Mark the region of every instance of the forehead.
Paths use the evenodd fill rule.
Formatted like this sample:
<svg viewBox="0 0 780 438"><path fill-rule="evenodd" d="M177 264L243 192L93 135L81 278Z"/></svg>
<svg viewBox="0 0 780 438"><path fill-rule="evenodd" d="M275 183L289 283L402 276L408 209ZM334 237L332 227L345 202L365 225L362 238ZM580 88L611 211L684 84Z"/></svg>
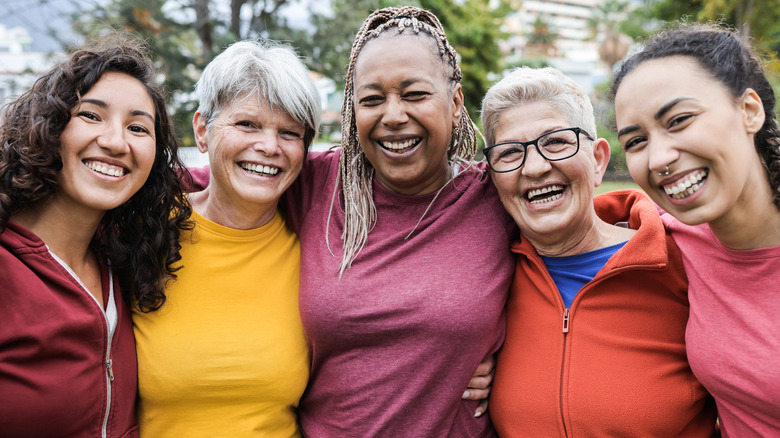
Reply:
<svg viewBox="0 0 780 438"><path fill-rule="evenodd" d="M570 122L565 119L561 113L549 103L542 101L534 101L536 102L520 103L505 110L500 114L494 135L497 143L504 141L527 141L532 140L549 131L562 128L572 127Z"/></svg>
<svg viewBox="0 0 780 438"><path fill-rule="evenodd" d="M397 28L391 28L376 37L366 41L355 61L355 78L361 75L384 73L378 66L379 63L385 64L394 63L399 66L414 66L423 73L430 74L435 73L444 77L450 77L450 69L443 56L439 54L437 43L433 36L423 31L413 34L411 29L406 29L404 33L397 33Z"/></svg>
<svg viewBox="0 0 780 438"><path fill-rule="evenodd" d="M624 77L616 93L616 105L620 99L624 103L641 103L637 96L641 93L644 99L666 99L670 95L688 94L692 93L704 95L717 91L726 92L726 87L714 78L693 58L686 56L672 56L642 62Z"/></svg>
<svg viewBox="0 0 780 438"><path fill-rule="evenodd" d="M154 115L154 104L151 96L143 83L139 80L127 74L118 72L105 72L98 80L81 98L94 98L99 99L107 103L111 103L137 107L136 109L142 109Z"/></svg>

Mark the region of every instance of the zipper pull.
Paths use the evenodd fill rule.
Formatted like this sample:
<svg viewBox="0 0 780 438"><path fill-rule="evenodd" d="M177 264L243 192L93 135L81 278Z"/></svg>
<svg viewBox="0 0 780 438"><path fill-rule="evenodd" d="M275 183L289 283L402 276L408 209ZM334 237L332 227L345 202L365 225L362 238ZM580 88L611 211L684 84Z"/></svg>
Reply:
<svg viewBox="0 0 780 438"><path fill-rule="evenodd" d="M563 318L563 333L568 333L569 331L569 323L570 321L569 310L567 307L564 311Z"/></svg>
<svg viewBox="0 0 780 438"><path fill-rule="evenodd" d="M107 365L107 371L110 381L112 381L114 380L114 376L112 366L112 361L109 357L109 359L107 359L106 367Z"/></svg>

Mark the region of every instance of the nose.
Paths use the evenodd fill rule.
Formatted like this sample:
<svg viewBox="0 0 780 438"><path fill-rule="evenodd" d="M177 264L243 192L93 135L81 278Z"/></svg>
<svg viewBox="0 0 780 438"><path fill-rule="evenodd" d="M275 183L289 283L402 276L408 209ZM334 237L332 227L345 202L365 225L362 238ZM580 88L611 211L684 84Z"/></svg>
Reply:
<svg viewBox="0 0 780 438"><path fill-rule="evenodd" d="M661 172L668 166L679 158L680 153L671 140L663 136L659 136L652 140L648 138L648 143L646 146L648 153L648 167L651 172Z"/></svg>
<svg viewBox="0 0 780 438"><path fill-rule="evenodd" d="M542 156L534 145L527 145L525 161L521 170L523 175L534 178L542 176L551 169L551 165L549 161Z"/></svg>
<svg viewBox="0 0 780 438"><path fill-rule="evenodd" d="M98 146L109 151L113 154L120 154L128 152L129 146L126 138L125 137L125 127L121 122L117 121L118 122L111 122L106 124L105 128L97 139Z"/></svg>
<svg viewBox="0 0 780 438"><path fill-rule="evenodd" d="M389 96L387 99L382 119L382 121L386 126L392 127L404 124L409 120L408 115L405 110L404 105L399 96Z"/></svg>
<svg viewBox="0 0 780 438"><path fill-rule="evenodd" d="M279 133L271 129L264 129L255 136L252 143L252 149L256 151L264 154L267 156L277 155L280 150L279 141L278 137Z"/></svg>

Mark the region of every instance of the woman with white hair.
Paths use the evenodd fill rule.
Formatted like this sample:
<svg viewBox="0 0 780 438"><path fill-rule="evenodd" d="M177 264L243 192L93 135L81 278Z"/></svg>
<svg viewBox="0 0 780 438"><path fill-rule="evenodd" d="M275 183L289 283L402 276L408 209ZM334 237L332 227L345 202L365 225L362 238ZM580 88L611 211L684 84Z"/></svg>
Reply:
<svg viewBox="0 0 780 438"><path fill-rule="evenodd" d="M519 68L490 88L482 104L482 118L488 146L484 149L492 177L504 205L521 230L521 238L511 245L518 261L507 307L507 337L497 361L491 404L492 419L501 437L605 436L710 437L716 424L712 399L693 375L685 354L685 328L688 315L687 283L679 249L665 229L653 203L641 192L630 190L613 192L593 198L595 187L601 183L611 153L606 139L597 138L593 109L587 95L571 80L555 69Z"/></svg>
<svg viewBox="0 0 780 438"><path fill-rule="evenodd" d="M200 104L192 122L199 151L208 153L210 164L210 184L205 190L189 194L195 228L182 239L181 264L177 281L166 290L166 303L155 312L133 314L139 369L139 426L142 436L158 437L233 436L299 436L296 409L309 377L309 356L298 310L300 247L298 239L279 210L279 198L297 177L321 119L319 96L303 64L288 46L246 41L231 45L208 65L196 86Z"/></svg>

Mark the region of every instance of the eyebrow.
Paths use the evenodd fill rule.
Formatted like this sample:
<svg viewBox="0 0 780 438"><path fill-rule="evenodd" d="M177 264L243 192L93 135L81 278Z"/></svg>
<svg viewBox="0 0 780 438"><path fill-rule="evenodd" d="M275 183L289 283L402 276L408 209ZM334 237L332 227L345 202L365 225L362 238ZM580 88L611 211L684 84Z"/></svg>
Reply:
<svg viewBox="0 0 780 438"><path fill-rule="evenodd" d="M91 99L87 98L81 100L80 103L88 103L93 104L103 109L108 108L108 104L102 100L96 99ZM145 116L149 118L153 122L155 122L155 118L149 113L145 111L141 110L131 110L130 113L133 116Z"/></svg>
<svg viewBox="0 0 780 438"><path fill-rule="evenodd" d="M654 116L654 120L658 120L662 117L676 105L681 102L694 99L690 97L679 97L661 106ZM618 137L622 136L626 134L630 133L639 129L639 125L630 125L618 131Z"/></svg>
<svg viewBox="0 0 780 438"><path fill-rule="evenodd" d="M683 101L689 100L693 100L693 98L687 97L679 97L661 106L654 116L654 120L659 120L662 116L674 107L674 106Z"/></svg>
<svg viewBox="0 0 780 438"><path fill-rule="evenodd" d="M416 83L423 82L430 84L430 80L423 78L412 78L401 81L401 88L405 88ZM382 88L379 83L369 83L359 87L358 90L366 88L374 90L378 90Z"/></svg>

